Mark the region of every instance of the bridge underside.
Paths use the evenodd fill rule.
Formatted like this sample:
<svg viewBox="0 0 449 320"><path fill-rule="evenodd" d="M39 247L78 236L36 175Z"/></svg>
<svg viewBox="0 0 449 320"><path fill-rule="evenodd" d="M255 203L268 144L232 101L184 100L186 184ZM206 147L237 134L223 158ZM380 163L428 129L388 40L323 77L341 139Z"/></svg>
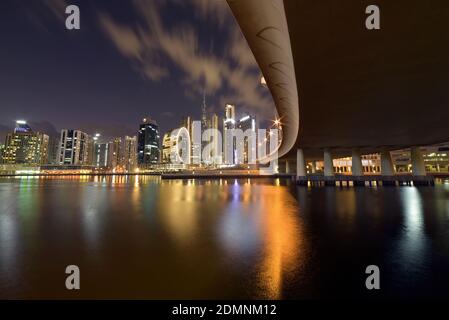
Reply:
<svg viewBox="0 0 449 320"><path fill-rule="evenodd" d="M394 149L449 141L449 6L445 0L426 1L416 0L379 0L374 3L380 7L381 30L367 30L365 26L365 8L372 3L367 1L313 0L284 0L284 4L293 59L299 102L299 121L298 134L289 154L296 158L296 148L303 148L308 158L322 157L322 150L329 147L335 155L350 155L350 149L359 148L367 153L376 151L383 147ZM242 29L256 57L261 55L260 50L252 45L255 37L247 27ZM257 1L258 6L270 6L273 1ZM283 108L281 116L288 118L291 114ZM257 60L264 72L264 61ZM243 23L233 8L234 13L239 23ZM270 78L263 72L269 84Z"/></svg>

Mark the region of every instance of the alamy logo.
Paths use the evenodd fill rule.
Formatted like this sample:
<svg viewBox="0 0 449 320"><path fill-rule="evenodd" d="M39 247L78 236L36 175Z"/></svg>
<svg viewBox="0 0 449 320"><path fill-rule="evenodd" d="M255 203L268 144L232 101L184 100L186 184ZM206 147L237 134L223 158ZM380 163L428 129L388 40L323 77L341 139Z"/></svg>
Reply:
<svg viewBox="0 0 449 320"><path fill-rule="evenodd" d="M66 279L65 284L66 288L69 290L79 290L80 288L80 270L78 266L74 265L70 265L66 267L65 273L69 275Z"/></svg>
<svg viewBox="0 0 449 320"><path fill-rule="evenodd" d="M171 144L170 155L170 163L180 165L201 164L229 165L248 164L252 165L259 164L267 165L269 169L274 169L276 161L278 157L279 139L279 134L278 129L248 129L244 131L238 128L226 129L223 134L217 129L208 129L203 132L201 132L201 121L193 121L191 133L184 127L172 131L170 137Z"/></svg>
<svg viewBox="0 0 449 320"><path fill-rule="evenodd" d="M367 289L369 290L376 289L376 290L380 289L380 270L378 266L374 265L370 265L366 267L365 273L370 275L366 278L365 284Z"/></svg>
<svg viewBox="0 0 449 320"><path fill-rule="evenodd" d="M70 30L74 30L72 29L79 30L80 28L80 11L78 6L74 5L70 5L66 7L65 13L69 15L66 19L65 24L67 29Z"/></svg>
<svg viewBox="0 0 449 320"><path fill-rule="evenodd" d="M379 30L380 28L380 10L378 6L374 5L370 5L366 8L365 13L370 15L365 19L365 25L368 30Z"/></svg>

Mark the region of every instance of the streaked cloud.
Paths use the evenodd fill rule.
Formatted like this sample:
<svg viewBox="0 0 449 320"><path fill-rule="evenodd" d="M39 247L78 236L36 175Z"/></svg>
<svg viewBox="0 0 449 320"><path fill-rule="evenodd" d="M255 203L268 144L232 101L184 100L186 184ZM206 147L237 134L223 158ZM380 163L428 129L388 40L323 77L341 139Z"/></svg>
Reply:
<svg viewBox="0 0 449 320"><path fill-rule="evenodd" d="M61 21L65 21L66 17L65 14L65 10L68 5L70 5L65 1L67 0L44 0L44 4L48 7L55 17Z"/></svg>
<svg viewBox="0 0 449 320"><path fill-rule="evenodd" d="M217 100L222 104L226 101L250 108L266 111L272 114L274 107L271 97L264 88L260 87L260 71L248 46L231 14L230 10L224 0L170 0L166 1L156 0L133 0L133 6L138 17L133 24L125 24L104 13L99 14L99 23L105 34L112 42L123 56L130 59L134 67L146 77L152 81L161 81L173 77L173 67L182 72L181 83L187 86L186 95L191 96L192 92L201 93L204 87L209 94L220 95ZM225 38L212 40L224 42L226 50L218 54L199 41L199 28L206 28L212 23L225 30ZM163 18L163 11L168 4L178 6L190 10L201 19L202 25L185 22L167 24Z"/></svg>

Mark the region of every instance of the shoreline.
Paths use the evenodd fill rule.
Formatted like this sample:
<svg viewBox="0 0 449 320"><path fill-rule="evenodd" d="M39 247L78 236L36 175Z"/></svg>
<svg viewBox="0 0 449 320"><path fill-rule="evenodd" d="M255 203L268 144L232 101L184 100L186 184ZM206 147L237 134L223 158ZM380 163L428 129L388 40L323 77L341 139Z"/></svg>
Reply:
<svg viewBox="0 0 449 320"><path fill-rule="evenodd" d="M212 179L235 178L288 178L295 179L297 175L293 174L280 173L268 175L264 175L251 173L231 173L227 174L225 173L221 174L211 173L167 173L146 172L142 173L50 173L28 174L0 174L0 178L5 177L56 177L79 176L158 176L162 179ZM443 179L449 178L449 172L445 173L428 173L426 177L430 178ZM360 177L364 180L372 180L381 179L383 176L375 175L367 175ZM336 175L333 177L342 180L352 180L352 175ZM407 174L398 174L392 177L399 177L399 179L408 177L412 178L414 176ZM306 179L313 180L320 179L321 175L308 175Z"/></svg>
<svg viewBox="0 0 449 320"><path fill-rule="evenodd" d="M68 174L0 174L0 178L5 177L46 177L89 176L158 176L162 179L221 179L226 178L230 179L235 178L293 178L296 176L293 174L279 174L269 175L249 174L245 173L239 174L196 174L188 174L184 173L180 174L173 174L151 173L81 173L73 174L66 173Z"/></svg>

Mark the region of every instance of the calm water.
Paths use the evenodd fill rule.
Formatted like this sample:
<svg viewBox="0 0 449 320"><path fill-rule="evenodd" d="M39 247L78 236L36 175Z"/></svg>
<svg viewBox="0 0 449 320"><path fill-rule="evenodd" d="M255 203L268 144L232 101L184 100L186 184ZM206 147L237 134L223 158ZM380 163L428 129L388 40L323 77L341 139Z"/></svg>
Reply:
<svg viewBox="0 0 449 320"><path fill-rule="evenodd" d="M112 177L106 178L0 178L0 297L5 298L294 298L346 297L365 298L390 297L449 297L449 184L420 188L409 187L393 188L302 188L281 180L162 181L155 177ZM65 267L71 263L81 268L81 290L77 292L65 290ZM379 265L381 272L381 290L376 292L365 290L365 267L370 264Z"/></svg>

